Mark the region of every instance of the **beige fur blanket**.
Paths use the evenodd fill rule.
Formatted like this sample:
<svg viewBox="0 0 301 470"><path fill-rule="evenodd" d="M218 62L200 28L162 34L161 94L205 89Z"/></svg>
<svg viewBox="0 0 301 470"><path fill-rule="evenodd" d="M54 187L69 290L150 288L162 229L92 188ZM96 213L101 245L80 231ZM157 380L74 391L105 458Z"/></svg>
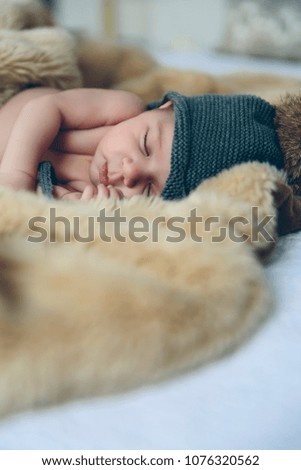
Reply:
<svg viewBox="0 0 301 470"><path fill-rule="evenodd" d="M277 239L277 214L283 205L288 190L284 175L268 165L252 163L232 168L205 182L185 200L173 202L137 197L130 200L78 202L50 201L41 196L25 192L14 193L5 188L0 189L0 415L25 409L92 395L114 393L163 379L209 362L231 351L254 331L272 310L272 300L260 260L270 253ZM62 88L79 86L82 79L76 61L87 71L75 53L74 40L68 33L49 27L22 31L7 29L0 30L0 75L2 103L28 84L50 85ZM18 18L17 29L22 28L23 13L17 8L5 17L3 6L0 24L14 28L13 15ZM37 26L33 8L30 26ZM23 7L34 2L18 1Z"/></svg>
<svg viewBox="0 0 301 470"><path fill-rule="evenodd" d="M85 396L116 392L166 378L213 360L230 351L245 339L271 311L272 299L259 258L269 253L275 244L277 222L273 196L284 179L283 175L267 165L251 163L235 167L204 183L185 200L174 202L139 197L119 202L120 214L112 201L96 201L86 204L47 200L30 193L14 193L2 188L0 192L1 236L0 259L1 272L0 289L0 414ZM116 227L108 218L124 217L125 222ZM257 230L261 223L265 230Z"/></svg>

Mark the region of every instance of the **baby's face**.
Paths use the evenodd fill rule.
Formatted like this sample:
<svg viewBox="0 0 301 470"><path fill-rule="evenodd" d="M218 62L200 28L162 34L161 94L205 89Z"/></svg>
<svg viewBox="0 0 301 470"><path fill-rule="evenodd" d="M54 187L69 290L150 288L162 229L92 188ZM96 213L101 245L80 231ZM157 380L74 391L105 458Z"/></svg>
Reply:
<svg viewBox="0 0 301 470"><path fill-rule="evenodd" d="M151 111L147 111L135 117L108 128L98 145L90 167L90 177L92 182L96 187L100 184L115 188L120 197L129 198L137 194L158 195L162 192L170 171L170 163L174 126L174 115L171 103L167 103L162 107Z"/></svg>

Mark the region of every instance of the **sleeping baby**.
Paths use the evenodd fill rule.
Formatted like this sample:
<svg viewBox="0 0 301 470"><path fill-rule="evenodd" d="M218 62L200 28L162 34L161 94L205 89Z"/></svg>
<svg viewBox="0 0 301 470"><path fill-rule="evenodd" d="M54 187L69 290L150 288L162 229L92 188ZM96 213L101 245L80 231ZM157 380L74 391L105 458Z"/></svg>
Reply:
<svg viewBox="0 0 301 470"><path fill-rule="evenodd" d="M151 112L145 112L145 107L139 98L129 92L94 89L79 89L60 92L56 90L43 88L37 88L24 91L14 97L0 109L0 117L1 134L0 141L0 151L2 156L0 168L0 182L16 190L24 189L35 190L37 183L38 168L40 163L45 160L52 162L57 183L53 186L53 196L59 198L88 200L98 195L106 197L130 197L136 194L160 194L169 173L173 128L173 116L172 107L166 104Z"/></svg>
<svg viewBox="0 0 301 470"><path fill-rule="evenodd" d="M284 168L284 160L275 127L275 107L260 98L247 95L204 95L187 97L175 92L168 92L160 102L152 103L147 108L137 96L125 91L94 89L79 89L60 91L48 88L34 88L23 91L9 100L0 110L0 152L1 156L0 173L0 183L17 191L23 189L35 191L39 180L39 167L42 162L49 161L54 169L52 193L56 198L89 200L96 197L130 198L135 195L160 195L165 199L180 199L185 197L205 179L215 175L224 169L240 163L252 161L267 162L279 168Z"/></svg>

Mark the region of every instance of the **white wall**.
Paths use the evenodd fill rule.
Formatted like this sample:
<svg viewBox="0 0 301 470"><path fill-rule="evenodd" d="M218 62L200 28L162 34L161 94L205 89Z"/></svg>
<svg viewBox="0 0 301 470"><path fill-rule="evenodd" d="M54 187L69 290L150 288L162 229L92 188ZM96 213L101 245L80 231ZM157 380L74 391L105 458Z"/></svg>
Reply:
<svg viewBox="0 0 301 470"><path fill-rule="evenodd" d="M123 0L119 2L119 32L122 39L127 41L131 40L145 44L151 48L154 47L183 50L191 49L210 48L215 46L219 42L223 28L224 19L226 11L226 0Z"/></svg>
<svg viewBox="0 0 301 470"><path fill-rule="evenodd" d="M96 37L101 37L103 33L102 8L102 4L101 0L55 0L55 13L58 21L61 25L71 29L86 30L92 35Z"/></svg>
<svg viewBox="0 0 301 470"><path fill-rule="evenodd" d="M117 38L124 42L152 48L187 50L207 49L217 45L223 30L223 24L227 6L227 0L110 0L115 7L116 17ZM57 16L62 24L71 27L88 30L91 34L100 37L104 34L103 2L108 0L57 0Z"/></svg>

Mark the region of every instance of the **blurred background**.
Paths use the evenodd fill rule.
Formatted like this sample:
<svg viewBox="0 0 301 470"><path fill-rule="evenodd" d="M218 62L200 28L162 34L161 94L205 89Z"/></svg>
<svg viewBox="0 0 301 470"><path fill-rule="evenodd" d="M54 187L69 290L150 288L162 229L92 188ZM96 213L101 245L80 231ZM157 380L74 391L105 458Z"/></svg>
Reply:
<svg viewBox="0 0 301 470"><path fill-rule="evenodd" d="M115 42L143 47L151 51L155 50L195 52L207 50L216 50L229 53L270 57L293 60L301 60L301 2L296 0L142 0L65 0L51 0L47 2L52 7L58 22L63 26L73 29L83 31L94 37Z"/></svg>
<svg viewBox="0 0 301 470"><path fill-rule="evenodd" d="M77 29L84 29L94 36L128 44L138 45L147 48L182 49L197 49L201 47L210 47L218 43L227 1L223 0L96 0L86 0L83 4L82 0L57 0L51 2L58 21L65 26Z"/></svg>

